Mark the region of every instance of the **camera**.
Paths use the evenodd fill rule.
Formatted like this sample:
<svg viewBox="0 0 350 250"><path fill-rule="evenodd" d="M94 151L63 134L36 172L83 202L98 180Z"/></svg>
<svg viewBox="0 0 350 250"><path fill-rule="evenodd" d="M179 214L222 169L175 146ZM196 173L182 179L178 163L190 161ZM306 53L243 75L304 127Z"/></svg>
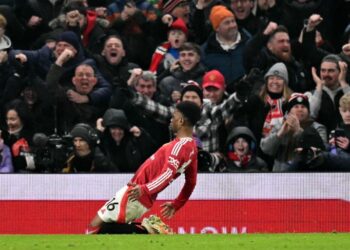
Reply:
<svg viewBox="0 0 350 250"><path fill-rule="evenodd" d="M217 169L220 173L222 171L220 170L225 168L225 166L224 161L217 155L204 150L198 150L197 161L198 159L198 170L201 172L215 172Z"/></svg>
<svg viewBox="0 0 350 250"><path fill-rule="evenodd" d="M62 168L67 158L73 150L72 138L69 134L61 136L54 134L47 136L42 133L36 133L33 137L33 143L34 147L33 148L34 160L36 169L42 172L46 172L51 173L61 172Z"/></svg>

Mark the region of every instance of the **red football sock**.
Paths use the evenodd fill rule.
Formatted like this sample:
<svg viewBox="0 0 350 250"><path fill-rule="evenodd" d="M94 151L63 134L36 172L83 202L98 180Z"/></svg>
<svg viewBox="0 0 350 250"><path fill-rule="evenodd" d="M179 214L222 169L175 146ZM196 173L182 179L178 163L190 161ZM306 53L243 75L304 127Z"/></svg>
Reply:
<svg viewBox="0 0 350 250"><path fill-rule="evenodd" d="M89 225L85 231L85 234L97 234L100 229L100 226L92 227L94 226Z"/></svg>

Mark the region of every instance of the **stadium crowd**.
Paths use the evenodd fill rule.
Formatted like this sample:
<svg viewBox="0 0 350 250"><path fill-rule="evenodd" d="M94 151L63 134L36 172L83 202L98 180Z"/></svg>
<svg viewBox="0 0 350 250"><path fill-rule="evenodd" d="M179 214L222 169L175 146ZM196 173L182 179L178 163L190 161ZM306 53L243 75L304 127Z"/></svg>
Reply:
<svg viewBox="0 0 350 250"><path fill-rule="evenodd" d="M1 130L0 149L0 173L104 173L135 172L142 163L162 145L173 138L169 125L175 105L183 101L190 101L201 107L201 118L193 128L198 150L198 172L289 172L312 171L350 171L350 29L350 1L346 0L83 0L8 0L0 2L0 123Z"/></svg>

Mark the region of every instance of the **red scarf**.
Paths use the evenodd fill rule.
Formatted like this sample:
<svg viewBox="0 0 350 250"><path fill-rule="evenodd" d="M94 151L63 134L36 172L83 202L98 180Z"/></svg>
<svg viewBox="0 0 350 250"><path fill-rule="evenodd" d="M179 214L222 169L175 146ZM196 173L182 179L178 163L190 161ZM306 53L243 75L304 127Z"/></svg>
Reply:
<svg viewBox="0 0 350 250"><path fill-rule="evenodd" d="M262 133L263 137L266 137L276 125L278 125L282 124L284 115L283 113L282 106L284 99L283 97L276 99L272 99L268 94L265 99L270 108L268 113L266 116L264 124Z"/></svg>
<svg viewBox="0 0 350 250"><path fill-rule="evenodd" d="M168 50L171 46L170 42L166 42L160 46L158 46L152 57L151 65L150 66L149 70L152 72L157 72L158 67L161 62L163 59Z"/></svg>
<svg viewBox="0 0 350 250"><path fill-rule="evenodd" d="M251 159L252 154L250 151L249 153L245 155L240 157L234 152L228 152L228 158L233 161L234 161L237 166L240 167L247 167L248 164Z"/></svg>
<svg viewBox="0 0 350 250"><path fill-rule="evenodd" d="M83 37L82 42L85 48L86 47L87 47L89 42L90 34L95 26L96 22L96 18L97 18L96 12L88 10L87 13L86 17L87 19L87 25L83 32Z"/></svg>

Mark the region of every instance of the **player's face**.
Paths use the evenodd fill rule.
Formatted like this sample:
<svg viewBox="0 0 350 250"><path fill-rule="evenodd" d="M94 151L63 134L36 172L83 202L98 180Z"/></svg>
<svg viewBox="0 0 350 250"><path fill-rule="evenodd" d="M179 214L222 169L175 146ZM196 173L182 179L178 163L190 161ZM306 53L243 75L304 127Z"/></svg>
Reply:
<svg viewBox="0 0 350 250"><path fill-rule="evenodd" d="M177 110L176 109L173 113L171 120L170 126L173 132L175 133L179 131L179 130L182 126L184 118L183 117L182 113Z"/></svg>
<svg viewBox="0 0 350 250"><path fill-rule="evenodd" d="M89 144L84 140L80 137L76 137L73 139L73 143L76 154L81 157L88 155L91 152Z"/></svg>
<svg viewBox="0 0 350 250"><path fill-rule="evenodd" d="M249 151L249 145L246 139L242 138L238 138L234 143L234 150L236 154L240 157L246 155Z"/></svg>
<svg viewBox="0 0 350 250"><path fill-rule="evenodd" d="M350 107L340 107L339 110L343 121L345 125L350 125Z"/></svg>

